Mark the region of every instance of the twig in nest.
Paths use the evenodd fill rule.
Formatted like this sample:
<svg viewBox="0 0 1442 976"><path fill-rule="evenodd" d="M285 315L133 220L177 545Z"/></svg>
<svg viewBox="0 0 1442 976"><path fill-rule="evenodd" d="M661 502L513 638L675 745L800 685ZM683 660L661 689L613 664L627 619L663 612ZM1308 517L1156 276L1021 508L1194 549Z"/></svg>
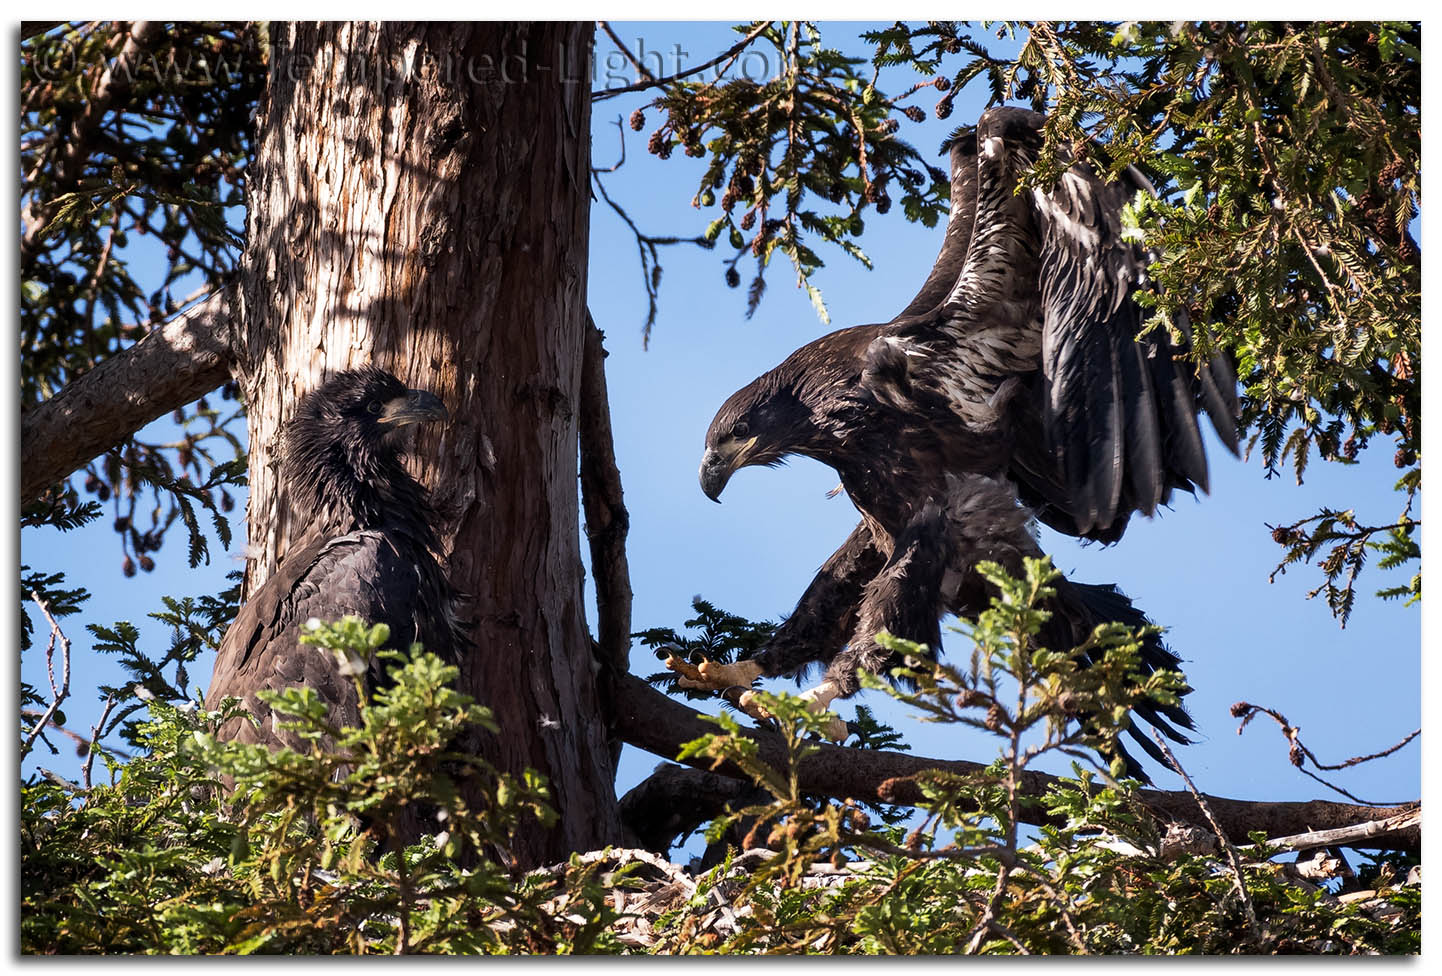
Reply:
<svg viewBox="0 0 1442 976"><path fill-rule="evenodd" d="M1263 942L1263 932L1243 879L1240 857L1216 819L1212 811L1181 765L1160 735L1153 730L1152 737L1159 745L1166 759L1181 778L1211 826L1228 858L1233 874L1235 888L1242 902L1254 938L1259 945Z"/></svg>

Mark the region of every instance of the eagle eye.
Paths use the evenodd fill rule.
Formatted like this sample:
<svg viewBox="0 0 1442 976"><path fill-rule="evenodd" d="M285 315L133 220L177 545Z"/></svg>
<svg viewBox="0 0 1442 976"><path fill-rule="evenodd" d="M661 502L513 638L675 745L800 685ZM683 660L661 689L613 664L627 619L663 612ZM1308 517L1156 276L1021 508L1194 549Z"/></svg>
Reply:
<svg viewBox="0 0 1442 976"><path fill-rule="evenodd" d="M731 432L732 438L740 439L749 436L749 425L744 421L738 421L733 427Z"/></svg>
<svg viewBox="0 0 1442 976"><path fill-rule="evenodd" d="M367 405L367 411L373 415L379 415L382 410L382 404L376 400L372 400Z"/></svg>

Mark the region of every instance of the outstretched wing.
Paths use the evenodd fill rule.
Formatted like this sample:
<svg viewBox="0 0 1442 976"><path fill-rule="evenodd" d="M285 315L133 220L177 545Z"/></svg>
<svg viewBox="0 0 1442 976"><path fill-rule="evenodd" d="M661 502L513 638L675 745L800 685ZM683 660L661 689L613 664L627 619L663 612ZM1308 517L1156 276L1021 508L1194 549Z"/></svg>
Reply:
<svg viewBox="0 0 1442 976"><path fill-rule="evenodd" d="M975 129L963 128L955 133L940 147L950 158L950 211L941 249L927 278L914 298L898 317L918 315L933 311L945 301L961 274L970 245L976 216L977 195L976 134Z"/></svg>
<svg viewBox="0 0 1442 976"><path fill-rule="evenodd" d="M1041 134L1028 123L1032 113L1011 108L985 112L975 129L958 131L947 143L951 156L954 198L949 226L935 267L908 310L881 328L867 350L862 383L879 401L910 412L931 413L940 433L962 421L961 431L985 429L997 421L997 395L1008 379L1035 371L1040 355L1040 298L1036 286L1039 240L1029 198L1015 192L1018 177L1035 157Z"/></svg>
<svg viewBox="0 0 1442 976"><path fill-rule="evenodd" d="M1176 347L1166 333L1153 333L1137 341L1143 315L1133 296L1145 277L1145 259L1137 244L1124 235L1121 212L1140 193L1154 193L1149 181L1132 166L1109 183L1088 163L1078 163L1065 172L1052 187L1031 191L1042 239L1038 273L1043 308L1041 366L1045 443L1058 461L1076 534L1104 533L1135 510L1151 515L1175 487L1208 489L1207 464L1196 417L1199 407L1206 410L1226 447L1237 453L1235 375L1221 356L1199 371L1186 362L1187 341ZM1191 335L1185 316L1177 323L1184 337Z"/></svg>
<svg viewBox="0 0 1442 976"><path fill-rule="evenodd" d="M1137 341L1142 311L1132 298L1146 272L1144 256L1122 232L1121 210L1139 191L1151 192L1150 184L1133 168L1111 183L1087 163L1075 163L1053 186L1017 192L1018 182L1041 148L1042 115L1006 107L985 112L974 129L952 139L953 192L960 191L936 268L905 313L885 327L869 351L865 381L883 402L934 405L941 400L969 431L991 430L1004 420L1014 436L1012 477L1038 517L1062 532L1110 541L1119 537L1132 510L1152 514L1174 488L1207 487L1207 467L1195 414L1204 407L1228 449L1237 451L1235 376L1221 357L1197 372L1167 335L1155 333ZM929 308L941 278L956 275L942 302Z"/></svg>

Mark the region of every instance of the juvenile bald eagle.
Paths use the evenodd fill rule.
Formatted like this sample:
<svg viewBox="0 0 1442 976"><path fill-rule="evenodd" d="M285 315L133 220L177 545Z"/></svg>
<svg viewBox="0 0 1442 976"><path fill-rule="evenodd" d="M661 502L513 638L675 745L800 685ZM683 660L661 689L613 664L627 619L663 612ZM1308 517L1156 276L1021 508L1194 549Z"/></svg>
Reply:
<svg viewBox="0 0 1442 976"><path fill-rule="evenodd" d="M410 425L440 421L448 416L440 399L426 391L408 389L390 373L372 365L336 374L302 400L286 429L280 476L297 525L306 527L274 572L244 606L222 640L207 698L207 707L216 708L225 696L241 697L261 724L233 721L221 733L241 741L301 747L299 737L274 729L270 708L255 696L259 690L310 686L331 708L336 725L358 725L359 707L351 679L341 673L330 651L298 642L304 623L311 618L332 621L349 614L390 626L390 647L407 650L413 641L453 662L467 639L453 612L456 596L438 560L438 545L426 492L406 471L398 457L401 435ZM380 676L374 667L368 677L371 688Z"/></svg>
<svg viewBox="0 0 1442 976"><path fill-rule="evenodd" d="M834 468L863 520L820 571L766 648L736 665L673 663L683 687L718 689L797 672L816 660L828 665L823 682L807 693L818 711L858 690L857 668L885 673L894 663L873 637L880 629L937 648L944 613L974 614L988 605L989 589L973 568L978 560L995 560L1017 573L1023 557L1042 555L1027 525L1032 516L1062 533L1107 542L1120 538L1132 511L1152 515L1175 489L1207 489L1207 469L1196 414L1205 408L1227 448L1237 451L1235 375L1222 357L1196 371L1162 331L1135 340L1143 316L1132 296L1143 281L1145 258L1122 231L1121 209L1150 184L1134 167L1110 184L1087 162L1075 162L1051 187L1016 191L1041 146L1042 115L999 107L949 139L952 209L940 254L919 293L893 321L835 331L806 345L724 402L707 431L700 487L714 501L739 467L776 464L791 454L812 457ZM1143 615L1112 587L1062 582L1045 639L1050 646L1074 647L1100 622L1144 623ZM1177 742L1192 722L1179 707L1137 710ZM1146 668L1174 668L1179 660L1153 639L1142 652ZM1161 762L1160 750L1133 728L1136 739Z"/></svg>

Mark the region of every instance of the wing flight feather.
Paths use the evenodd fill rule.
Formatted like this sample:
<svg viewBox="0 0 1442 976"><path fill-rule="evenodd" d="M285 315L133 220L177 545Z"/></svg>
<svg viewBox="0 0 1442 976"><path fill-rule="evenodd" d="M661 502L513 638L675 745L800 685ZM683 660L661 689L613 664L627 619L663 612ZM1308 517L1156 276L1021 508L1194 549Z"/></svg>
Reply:
<svg viewBox="0 0 1442 976"><path fill-rule="evenodd" d="M1145 276L1145 257L1121 226L1122 209L1139 192L1152 193L1150 182L1133 167L1109 182L1089 162L1074 163L1052 186L1016 191L1041 147L1042 115L1017 108L996 108L984 113L974 130L961 130L946 144L951 154L953 207L942 249L925 284L904 312L878 332L873 358L894 368L867 373L880 399L895 403L900 391L918 390L946 403L959 422L974 429L996 424L998 393L1011 378L1027 380L1009 410L1034 413L1035 421L1013 424L1044 435L1016 445L1012 475L1040 506L1039 517L1066 533L1111 541L1118 537L1132 510L1153 514L1175 488L1207 487L1207 470L1196 414L1204 408L1228 450L1238 450L1236 380L1230 366L1220 355L1197 371L1184 360L1191 324L1179 319L1180 345L1158 331L1137 340L1143 316L1133 297Z"/></svg>

